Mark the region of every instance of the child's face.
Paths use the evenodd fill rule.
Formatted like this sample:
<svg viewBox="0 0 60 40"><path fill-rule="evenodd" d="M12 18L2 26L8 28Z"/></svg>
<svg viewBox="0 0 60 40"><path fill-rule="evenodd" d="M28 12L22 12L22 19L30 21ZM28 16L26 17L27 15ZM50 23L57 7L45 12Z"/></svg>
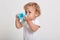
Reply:
<svg viewBox="0 0 60 40"><path fill-rule="evenodd" d="M34 7L30 6L28 6L26 10L27 14L29 13L28 17L32 19L35 19L36 11Z"/></svg>

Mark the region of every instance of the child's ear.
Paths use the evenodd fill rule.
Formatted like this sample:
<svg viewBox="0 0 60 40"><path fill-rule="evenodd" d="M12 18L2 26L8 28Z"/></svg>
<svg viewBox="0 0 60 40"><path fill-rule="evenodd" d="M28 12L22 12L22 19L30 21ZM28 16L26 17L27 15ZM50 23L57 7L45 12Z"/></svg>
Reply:
<svg viewBox="0 0 60 40"><path fill-rule="evenodd" d="M35 14L36 18L39 14L37 11Z"/></svg>

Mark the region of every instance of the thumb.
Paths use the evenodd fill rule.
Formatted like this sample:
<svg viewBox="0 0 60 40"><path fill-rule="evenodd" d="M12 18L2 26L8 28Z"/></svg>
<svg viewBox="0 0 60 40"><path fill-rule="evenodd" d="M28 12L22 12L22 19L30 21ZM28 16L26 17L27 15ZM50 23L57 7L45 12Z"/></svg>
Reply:
<svg viewBox="0 0 60 40"><path fill-rule="evenodd" d="M24 19L27 20L27 16L24 16Z"/></svg>

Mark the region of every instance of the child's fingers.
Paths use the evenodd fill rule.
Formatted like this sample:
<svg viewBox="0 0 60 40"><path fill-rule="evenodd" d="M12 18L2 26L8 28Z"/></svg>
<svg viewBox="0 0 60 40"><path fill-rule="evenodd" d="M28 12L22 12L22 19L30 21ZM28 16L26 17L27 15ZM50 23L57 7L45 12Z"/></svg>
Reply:
<svg viewBox="0 0 60 40"><path fill-rule="evenodd" d="M19 20L21 19L18 18L18 14L16 14L16 19Z"/></svg>
<svg viewBox="0 0 60 40"><path fill-rule="evenodd" d="M26 19L26 16L24 16L24 19Z"/></svg>
<svg viewBox="0 0 60 40"><path fill-rule="evenodd" d="M16 14L16 18L20 19L18 17L18 14Z"/></svg>
<svg viewBox="0 0 60 40"><path fill-rule="evenodd" d="M28 20L28 17L26 16L23 17L25 18L23 19Z"/></svg>

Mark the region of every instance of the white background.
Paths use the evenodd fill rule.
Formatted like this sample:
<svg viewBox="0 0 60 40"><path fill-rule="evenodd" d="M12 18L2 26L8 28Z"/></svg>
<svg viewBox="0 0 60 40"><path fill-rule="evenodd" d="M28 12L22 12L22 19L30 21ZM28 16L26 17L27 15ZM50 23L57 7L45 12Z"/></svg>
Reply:
<svg viewBox="0 0 60 40"><path fill-rule="evenodd" d="M28 2L32 1L32 0L0 0L0 40L23 40L23 29L16 29L15 24L15 15L18 14L18 13L23 11L23 7L25 3L26 4ZM41 9L41 13L42 13L39 20L40 20L41 29L40 32L40 36L41 40L60 40L60 9L59 11L60 7L59 9L60 5L59 0L33 0L35 2L36 2L40 5Z"/></svg>

